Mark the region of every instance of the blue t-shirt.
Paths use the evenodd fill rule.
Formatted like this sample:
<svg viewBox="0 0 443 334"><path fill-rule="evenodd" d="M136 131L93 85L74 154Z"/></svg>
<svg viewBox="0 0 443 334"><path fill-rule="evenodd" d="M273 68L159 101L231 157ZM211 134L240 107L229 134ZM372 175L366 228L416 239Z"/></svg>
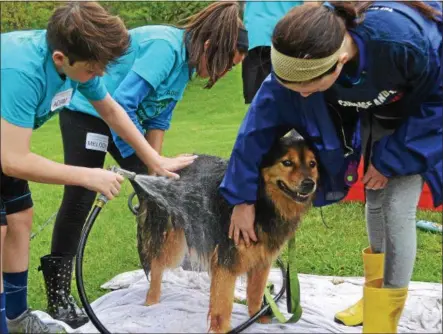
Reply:
<svg viewBox="0 0 443 334"><path fill-rule="evenodd" d="M248 31L249 46L249 50L259 46L271 46L271 39L274 28L277 23L291 8L303 4L303 1L246 1L244 11L244 22L245 26Z"/></svg>
<svg viewBox="0 0 443 334"><path fill-rule="evenodd" d="M140 27L130 30L131 44L128 53L118 59L117 63L109 67L104 77L104 81L108 90L126 111L139 130L159 129L164 130L169 129L173 108L177 101L181 100L190 78L186 48L183 42L184 30L173 27L157 25ZM72 100L69 109L86 113L99 117L91 104L80 94L76 94ZM134 150L120 138L113 133L114 139L123 157L133 154Z"/></svg>
<svg viewBox="0 0 443 334"><path fill-rule="evenodd" d="M10 123L20 127L37 129L60 110L64 106L68 104L75 91L81 91L89 100L101 100L105 98L107 91L100 77L96 77L85 83L79 83L67 78L62 78L56 69L46 42L46 30L35 30L33 31L20 31L1 34L1 117Z"/></svg>

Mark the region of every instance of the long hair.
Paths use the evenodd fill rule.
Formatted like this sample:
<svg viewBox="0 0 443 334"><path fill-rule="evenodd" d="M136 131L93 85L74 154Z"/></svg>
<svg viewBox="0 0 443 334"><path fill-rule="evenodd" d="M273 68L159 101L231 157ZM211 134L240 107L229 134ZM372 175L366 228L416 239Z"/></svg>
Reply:
<svg viewBox="0 0 443 334"><path fill-rule="evenodd" d="M189 65L190 71L194 68L199 69L201 57L206 55L209 78L206 88L212 87L219 78L220 75L232 67L235 54L237 50L246 54L247 50L240 50L237 45L239 30L244 27L240 15L240 8L238 3L233 1L220 1L211 4L196 14L191 16L186 19L184 24L179 26L185 30L185 34L184 38L189 52ZM209 45L205 50L205 42L209 40Z"/></svg>

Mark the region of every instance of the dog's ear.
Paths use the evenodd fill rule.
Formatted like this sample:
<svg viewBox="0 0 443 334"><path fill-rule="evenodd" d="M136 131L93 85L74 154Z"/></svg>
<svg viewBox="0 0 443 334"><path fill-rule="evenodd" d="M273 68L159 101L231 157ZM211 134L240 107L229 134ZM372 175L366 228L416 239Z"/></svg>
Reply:
<svg viewBox="0 0 443 334"><path fill-rule="evenodd" d="M292 129L282 137L286 138L301 139L303 138L295 129Z"/></svg>
<svg viewBox="0 0 443 334"><path fill-rule="evenodd" d="M281 138L277 138L272 145L270 149L264 156L261 164L261 168L264 168L269 167L275 164L276 160L278 160L284 153L284 149L283 147Z"/></svg>
<svg viewBox="0 0 443 334"><path fill-rule="evenodd" d="M141 200L147 197L147 195L146 193L141 186L137 183L131 180L130 181L133 187L135 193L138 199Z"/></svg>

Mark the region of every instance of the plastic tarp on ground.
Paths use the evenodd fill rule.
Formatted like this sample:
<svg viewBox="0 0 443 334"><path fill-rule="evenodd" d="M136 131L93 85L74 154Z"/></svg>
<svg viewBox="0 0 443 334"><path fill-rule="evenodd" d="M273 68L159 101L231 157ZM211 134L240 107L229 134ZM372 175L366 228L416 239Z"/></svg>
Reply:
<svg viewBox="0 0 443 334"><path fill-rule="evenodd" d="M164 273L161 300L159 304L148 307L144 306L145 299L149 284L142 270L132 271L118 275L101 287L111 291L91 304L97 316L110 332L119 333L202 333L207 332L208 326L207 318L210 280L207 273L190 271L179 268ZM362 331L362 326L351 328L337 324L332 320L337 311L342 310L361 297L363 278L357 277L336 277L299 274L301 293L302 317L296 324L281 324L276 321L267 325L255 323L243 332L248 333L358 333ZM409 295L398 328L398 333L442 333L442 284L436 283L412 282L409 287ZM247 306L235 303L231 322L233 327L239 325L248 319ZM240 299L245 299L246 278L240 277L237 281L235 296ZM279 291L281 284L281 271L276 268L271 271L269 279L275 286L275 291ZM90 321L76 330L66 327L69 332L82 333L99 333ZM286 299L284 295L278 304L284 315L289 316L286 312ZM42 318L53 321L46 313L36 311Z"/></svg>

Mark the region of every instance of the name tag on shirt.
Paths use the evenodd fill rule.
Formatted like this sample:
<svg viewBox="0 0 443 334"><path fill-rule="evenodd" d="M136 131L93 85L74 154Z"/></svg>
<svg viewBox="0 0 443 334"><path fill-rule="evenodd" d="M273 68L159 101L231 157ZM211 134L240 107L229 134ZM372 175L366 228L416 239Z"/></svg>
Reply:
<svg viewBox="0 0 443 334"><path fill-rule="evenodd" d="M69 89L56 94L52 100L51 105L51 112L64 106L69 105L70 101L71 101L73 89L71 88Z"/></svg>
<svg viewBox="0 0 443 334"><path fill-rule="evenodd" d="M107 152L108 143L109 139L108 136L95 133L87 133L86 142L86 149L99 151L106 152Z"/></svg>

